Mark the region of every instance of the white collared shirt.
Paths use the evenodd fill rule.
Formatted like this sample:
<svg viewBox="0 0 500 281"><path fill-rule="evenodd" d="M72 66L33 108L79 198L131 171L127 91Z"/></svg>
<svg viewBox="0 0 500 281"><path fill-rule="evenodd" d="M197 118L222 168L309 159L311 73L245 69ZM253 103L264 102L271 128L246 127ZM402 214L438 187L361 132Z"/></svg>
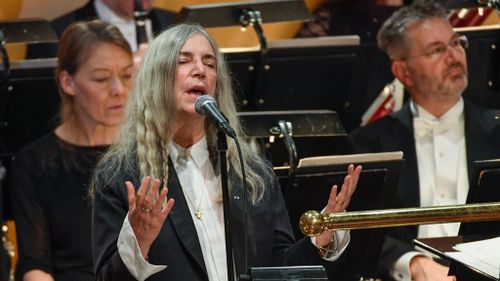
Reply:
<svg viewBox="0 0 500 281"><path fill-rule="evenodd" d="M420 207L431 206L465 204L469 187L468 178L463 108L464 104L462 97L458 102L440 118L435 117L423 108L411 102L411 107L414 118L414 124L420 118L424 121L445 127L445 129L431 130L427 132L417 132L417 128L414 128L415 145L418 168L420 200ZM418 238L457 236L460 223L447 223L443 224L422 225L418 226ZM409 262L415 255L422 255L418 252L410 252L399 258L391 271L391 275L397 280L411 280L409 269Z"/></svg>
<svg viewBox="0 0 500 281"><path fill-rule="evenodd" d="M94 5L99 19L110 23L116 26L122 33L130 45L131 49L135 52L137 49L136 28L134 19L124 19L118 15L103 3L102 0L95 0ZM151 20L147 19L146 22L146 31L149 38L153 38L152 25Z"/></svg>
<svg viewBox="0 0 500 281"><path fill-rule="evenodd" d="M215 174L211 163L209 159L209 155L206 137L187 149L184 148L171 142L169 147L171 158L174 159L174 166L178 175L187 204L198 235L203 256L209 278L212 281L221 281L228 280L227 271L224 226L223 207L219 199L219 191L218 179ZM201 212L201 219L198 219L195 214L196 210Z"/></svg>

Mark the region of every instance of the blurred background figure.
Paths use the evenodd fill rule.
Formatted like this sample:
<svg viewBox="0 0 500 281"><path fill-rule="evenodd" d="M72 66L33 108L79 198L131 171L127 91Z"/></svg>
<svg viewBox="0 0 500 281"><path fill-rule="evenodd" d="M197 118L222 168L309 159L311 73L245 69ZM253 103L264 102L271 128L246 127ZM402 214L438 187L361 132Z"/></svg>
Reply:
<svg viewBox="0 0 500 281"><path fill-rule="evenodd" d="M16 272L16 280L42 280L73 281L94 280L91 250L91 207L87 197L87 188L91 171L101 155L112 141L117 127L122 119L123 112L131 86L133 73L132 52L129 45L117 27L105 22L96 20L89 22L80 22L72 24L62 34L56 74L61 100L60 116L61 122L54 131L29 144L17 153L11 169L11 183L10 188L13 195L13 213L17 228L17 236L19 248L19 259Z"/></svg>
<svg viewBox="0 0 500 281"><path fill-rule="evenodd" d="M52 24L57 34L60 35L68 25L76 21L99 19L110 23L118 27L129 43L133 51L137 50L140 43L146 43L141 41L138 45L136 38L136 24L134 16L134 12L138 9L145 10L147 13L145 24L145 28L149 38L153 38L155 34L157 34L168 26L175 17L175 13L151 7L153 0L89 0L87 4L80 8L63 15L52 21ZM142 5L139 9L138 5Z"/></svg>
<svg viewBox="0 0 500 281"><path fill-rule="evenodd" d="M51 25L59 38L64 30L71 24L78 21L85 21L97 19L113 24L119 29L131 47L134 54L134 60L138 65L147 47L147 43L152 40L154 36L169 26L176 14L169 11L152 7L153 0L89 0L84 6L69 12L51 21ZM59 43L42 43L28 46L26 57L30 59L56 57ZM144 36L138 36L138 34L144 34Z"/></svg>
<svg viewBox="0 0 500 281"><path fill-rule="evenodd" d="M360 0L356 1L344 0L337 1L335 0L326 0L313 14L313 21L306 23L300 32L298 37L311 37L341 35L359 35L362 43L375 42L377 33L383 22L398 8L404 4L408 4L412 0Z"/></svg>

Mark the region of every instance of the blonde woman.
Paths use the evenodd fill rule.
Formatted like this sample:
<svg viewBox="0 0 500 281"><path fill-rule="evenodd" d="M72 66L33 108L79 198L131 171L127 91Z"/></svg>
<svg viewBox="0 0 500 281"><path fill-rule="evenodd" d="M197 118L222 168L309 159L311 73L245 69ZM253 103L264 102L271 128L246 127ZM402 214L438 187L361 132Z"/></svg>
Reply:
<svg viewBox="0 0 500 281"><path fill-rule="evenodd" d="M249 218L248 265L253 266L292 265L320 263L322 257L332 261L341 254L349 240L348 234L325 232L314 241L305 238L295 243L283 198L276 178L267 162L251 152L238 122L228 70L221 54L206 30L199 26L182 24L168 29L154 40L142 62L119 138L99 164L94 180L93 245L98 280L227 280L226 254L221 196L219 180L219 161L216 148L217 129L213 123L196 113L194 105L197 97L207 95L213 96L239 136L246 168L247 190L243 190L241 173L234 142L229 142L228 156L231 217L236 274L246 273L244 262L244 215ZM354 191L361 168L351 166L341 192L337 195L337 187L333 187L324 212L340 212L345 210ZM248 213L243 213L243 192L249 194Z"/></svg>

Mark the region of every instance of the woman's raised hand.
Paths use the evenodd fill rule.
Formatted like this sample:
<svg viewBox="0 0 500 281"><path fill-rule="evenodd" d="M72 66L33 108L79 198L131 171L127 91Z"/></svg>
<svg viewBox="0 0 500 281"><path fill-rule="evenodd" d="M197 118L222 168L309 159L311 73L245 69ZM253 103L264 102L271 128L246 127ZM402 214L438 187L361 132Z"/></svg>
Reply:
<svg viewBox="0 0 500 281"><path fill-rule="evenodd" d="M174 204L174 198L167 199L168 187L163 187L158 193L161 182L156 178L153 183L150 176L143 178L141 185L136 194L134 186L129 180L125 184L127 188L129 211L128 218L139 245L142 254L146 260L150 249L153 242L157 237L165 220Z"/></svg>

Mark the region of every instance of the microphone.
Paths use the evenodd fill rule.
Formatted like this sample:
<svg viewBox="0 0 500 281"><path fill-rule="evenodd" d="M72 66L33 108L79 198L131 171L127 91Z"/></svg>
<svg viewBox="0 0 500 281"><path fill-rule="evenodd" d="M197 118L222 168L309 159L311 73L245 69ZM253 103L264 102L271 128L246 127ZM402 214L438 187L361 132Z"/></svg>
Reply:
<svg viewBox="0 0 500 281"><path fill-rule="evenodd" d="M208 95L201 95L196 99L195 104L195 109L198 114L202 116L205 116L212 120L216 124L218 128L222 130L225 134L234 139L236 136L234 129L230 127L229 122L225 116L218 110L217 104L214 98Z"/></svg>

